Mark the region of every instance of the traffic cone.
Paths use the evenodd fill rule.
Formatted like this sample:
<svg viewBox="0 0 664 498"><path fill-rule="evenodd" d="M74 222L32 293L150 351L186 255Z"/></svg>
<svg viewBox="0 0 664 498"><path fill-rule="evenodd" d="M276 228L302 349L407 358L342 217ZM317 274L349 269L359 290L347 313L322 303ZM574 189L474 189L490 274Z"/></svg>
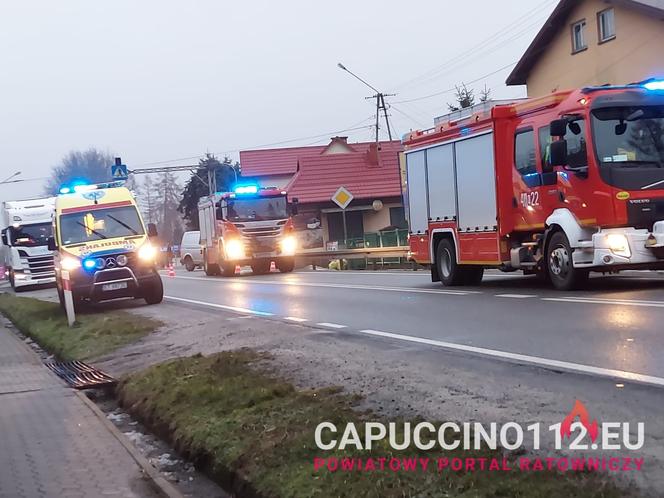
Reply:
<svg viewBox="0 0 664 498"><path fill-rule="evenodd" d="M168 268L168 276L171 277L175 277L175 272L174 268L172 264L170 264Z"/></svg>
<svg viewBox="0 0 664 498"><path fill-rule="evenodd" d="M241 274L241 267L238 265L236 265L234 274Z"/></svg>
<svg viewBox="0 0 664 498"><path fill-rule="evenodd" d="M270 268L270 272L276 271L276 265L274 261L271 261Z"/></svg>

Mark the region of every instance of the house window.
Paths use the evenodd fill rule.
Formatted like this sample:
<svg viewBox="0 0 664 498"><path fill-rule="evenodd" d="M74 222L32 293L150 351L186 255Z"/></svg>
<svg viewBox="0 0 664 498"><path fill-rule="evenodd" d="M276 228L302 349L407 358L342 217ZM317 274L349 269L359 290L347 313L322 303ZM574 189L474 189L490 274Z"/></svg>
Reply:
<svg viewBox="0 0 664 498"><path fill-rule="evenodd" d="M583 20L572 24L572 42L573 54L587 49L585 34L586 22L587 21Z"/></svg>
<svg viewBox="0 0 664 498"><path fill-rule="evenodd" d="M601 43L611 40L615 37L615 22L614 9L610 8L605 10L598 13L598 19L599 41Z"/></svg>

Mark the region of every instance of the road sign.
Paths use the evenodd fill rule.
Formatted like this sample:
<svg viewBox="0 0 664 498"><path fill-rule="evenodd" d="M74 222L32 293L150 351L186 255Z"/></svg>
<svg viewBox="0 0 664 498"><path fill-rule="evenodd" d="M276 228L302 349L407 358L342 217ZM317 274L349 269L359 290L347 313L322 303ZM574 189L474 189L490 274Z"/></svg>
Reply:
<svg viewBox="0 0 664 498"><path fill-rule="evenodd" d="M116 164L111 166L111 170L112 180L128 180L128 173L127 166L123 164Z"/></svg>
<svg viewBox="0 0 664 498"><path fill-rule="evenodd" d="M346 188L342 186L337 189L331 200L336 204L342 209L346 209L354 197L351 192L346 189Z"/></svg>

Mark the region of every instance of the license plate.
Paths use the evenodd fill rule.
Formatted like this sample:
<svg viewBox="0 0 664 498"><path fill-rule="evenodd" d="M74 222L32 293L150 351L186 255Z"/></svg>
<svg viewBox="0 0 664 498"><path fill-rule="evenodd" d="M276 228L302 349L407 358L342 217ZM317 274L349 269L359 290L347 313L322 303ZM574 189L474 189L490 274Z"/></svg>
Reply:
<svg viewBox="0 0 664 498"><path fill-rule="evenodd" d="M116 282L118 283L114 283L106 284L102 285L102 291L106 292L109 291L114 291L124 289L126 289L128 285L127 282Z"/></svg>

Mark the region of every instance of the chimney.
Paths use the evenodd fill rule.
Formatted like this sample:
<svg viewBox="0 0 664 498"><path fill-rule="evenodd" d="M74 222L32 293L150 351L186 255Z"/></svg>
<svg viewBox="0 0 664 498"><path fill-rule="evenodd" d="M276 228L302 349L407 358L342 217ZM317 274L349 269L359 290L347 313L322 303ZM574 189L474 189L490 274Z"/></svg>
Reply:
<svg viewBox="0 0 664 498"><path fill-rule="evenodd" d="M323 155L330 154L345 154L355 152L355 151L348 143L348 137L344 136L335 136L337 137L332 137L330 142L322 153Z"/></svg>
<svg viewBox="0 0 664 498"><path fill-rule="evenodd" d="M369 147L366 153L366 160L369 166L380 166L380 148L378 144L374 142L369 144Z"/></svg>

